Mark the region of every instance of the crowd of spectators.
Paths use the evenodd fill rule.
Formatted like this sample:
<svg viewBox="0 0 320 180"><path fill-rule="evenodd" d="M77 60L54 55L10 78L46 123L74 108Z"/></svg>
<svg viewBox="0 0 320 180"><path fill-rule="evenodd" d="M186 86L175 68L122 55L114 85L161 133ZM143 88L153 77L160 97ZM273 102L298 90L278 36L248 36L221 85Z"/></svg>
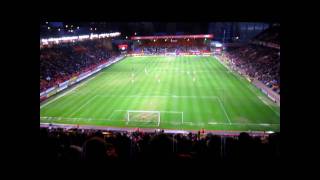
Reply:
<svg viewBox="0 0 320 180"><path fill-rule="evenodd" d="M276 25L277 26L273 26L260 34L252 40L252 42L261 41L261 42L272 43L276 44L276 46L270 46L260 45L256 43L250 43L244 46L238 47L229 48L226 53L221 58L226 61L233 68L243 73L251 78L257 79L263 83L277 93L280 94L280 47L280 42L279 31L280 27Z"/></svg>
<svg viewBox="0 0 320 180"><path fill-rule="evenodd" d="M74 76L93 68L98 65L109 60L114 56L118 55L118 53L109 49L104 45L103 40L97 39L99 40L90 40L78 42L63 43L54 45L50 47L46 47L40 48L40 90L41 92L51 87L67 80Z"/></svg>
<svg viewBox="0 0 320 180"><path fill-rule="evenodd" d="M49 128L40 128L40 141L42 157L45 157L46 160L100 160L104 161L123 160L143 161L154 160L205 160L217 162L223 160L247 160L252 159L259 160L277 160L280 156L280 133L275 133L264 136L253 136L244 132L234 136L207 134L198 133L180 134L167 134L162 131L148 132L135 131L131 132L125 131L109 131L81 129Z"/></svg>
<svg viewBox="0 0 320 180"><path fill-rule="evenodd" d="M273 49L274 48L263 47L255 45L249 45L244 47L229 49L227 53L224 54L225 58L223 59L228 61L229 65L233 67L234 69L238 69L242 72L249 76L250 78L254 78L262 82L274 91L280 94L280 55L279 50Z"/></svg>
<svg viewBox="0 0 320 180"><path fill-rule="evenodd" d="M150 40L144 41L142 42L133 49L133 53L155 54L176 53L176 54L183 53L204 52L209 52L210 48L208 44L203 40L191 40L183 39L171 41L172 40L165 40L163 39L161 40L154 41Z"/></svg>

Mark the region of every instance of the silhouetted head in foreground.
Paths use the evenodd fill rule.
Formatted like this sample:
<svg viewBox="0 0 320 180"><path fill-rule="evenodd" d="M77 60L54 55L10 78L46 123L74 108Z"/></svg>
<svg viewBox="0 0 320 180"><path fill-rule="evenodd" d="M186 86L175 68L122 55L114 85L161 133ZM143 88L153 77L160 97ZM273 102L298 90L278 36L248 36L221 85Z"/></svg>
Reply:
<svg viewBox="0 0 320 180"><path fill-rule="evenodd" d="M85 142L83 146L83 159L86 160L97 160L102 161L100 160L105 160L107 159L107 155L106 153L107 149L107 145L103 139L98 137L93 137Z"/></svg>
<svg viewBox="0 0 320 180"><path fill-rule="evenodd" d="M169 159L173 158L174 155L173 150L173 140L165 134L159 134L152 138L150 143L151 147L151 152L152 158L158 159L160 160Z"/></svg>

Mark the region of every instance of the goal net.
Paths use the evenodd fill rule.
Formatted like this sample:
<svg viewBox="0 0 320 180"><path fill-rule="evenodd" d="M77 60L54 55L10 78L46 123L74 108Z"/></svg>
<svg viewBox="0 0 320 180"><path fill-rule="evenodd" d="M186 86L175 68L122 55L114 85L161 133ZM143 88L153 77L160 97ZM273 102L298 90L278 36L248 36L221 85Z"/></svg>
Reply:
<svg viewBox="0 0 320 180"><path fill-rule="evenodd" d="M127 124L137 125L139 124L154 125L159 126L160 124L160 111L152 111L128 110L127 113Z"/></svg>

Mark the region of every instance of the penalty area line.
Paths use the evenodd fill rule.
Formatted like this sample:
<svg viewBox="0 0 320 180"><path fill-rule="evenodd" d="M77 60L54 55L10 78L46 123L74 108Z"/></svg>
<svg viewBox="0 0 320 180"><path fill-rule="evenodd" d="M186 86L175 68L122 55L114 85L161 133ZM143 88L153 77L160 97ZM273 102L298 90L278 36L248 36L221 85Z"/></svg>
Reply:
<svg viewBox="0 0 320 180"><path fill-rule="evenodd" d="M223 110L226 116L229 123L230 125L231 123L230 119L228 115L229 114L227 114L225 109L219 97L217 98L219 102L219 103Z"/></svg>

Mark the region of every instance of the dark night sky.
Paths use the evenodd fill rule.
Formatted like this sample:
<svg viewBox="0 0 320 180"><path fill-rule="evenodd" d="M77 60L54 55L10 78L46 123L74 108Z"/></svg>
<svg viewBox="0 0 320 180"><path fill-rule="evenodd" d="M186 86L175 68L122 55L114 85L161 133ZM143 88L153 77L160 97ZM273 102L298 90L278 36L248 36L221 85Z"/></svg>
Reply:
<svg viewBox="0 0 320 180"><path fill-rule="evenodd" d="M166 22L168 23L160 22L97 22L93 23L77 22L51 22L48 24L52 27L62 28L65 24L73 24L74 26L87 27L99 27L100 29L104 29L110 31L119 31L125 34L131 35L135 32L139 32L140 35L151 35L157 33L173 33L179 32L191 34L207 33L208 31L208 23L194 23L172 22Z"/></svg>
<svg viewBox="0 0 320 180"><path fill-rule="evenodd" d="M231 39L239 35L241 40L245 40L249 39L258 33L267 28L270 23L250 22L190 22L50 22L46 23L45 21L40 24L40 37L49 37L60 36L73 35L93 33L103 33L114 32L118 31L124 36L133 36L136 31L138 36L151 35L168 35L191 34L214 34L216 39L221 40L222 38ZM71 24L73 26L74 33L67 32L70 28ZM97 30L89 30L92 28L97 28ZM58 27L61 31L57 32ZM48 30L48 26L52 27ZM79 25L80 29L76 29ZM68 28L65 26L68 25Z"/></svg>

